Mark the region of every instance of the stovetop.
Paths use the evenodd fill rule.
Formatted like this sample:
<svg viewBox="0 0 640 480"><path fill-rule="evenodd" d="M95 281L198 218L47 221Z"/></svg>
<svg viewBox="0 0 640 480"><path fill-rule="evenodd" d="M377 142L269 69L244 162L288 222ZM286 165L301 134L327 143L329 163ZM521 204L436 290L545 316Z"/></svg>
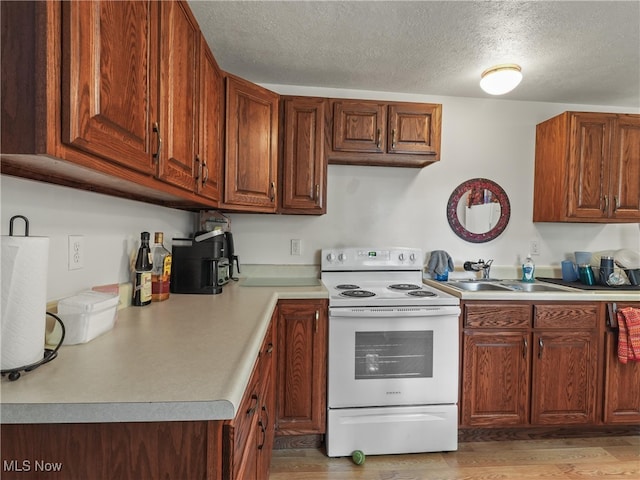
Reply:
<svg viewBox="0 0 640 480"><path fill-rule="evenodd" d="M322 281L329 292L329 307L415 306L458 305L459 301L456 297L424 284L422 280L422 270L423 258L421 249L392 247L383 249L360 248L327 249L322 251Z"/></svg>

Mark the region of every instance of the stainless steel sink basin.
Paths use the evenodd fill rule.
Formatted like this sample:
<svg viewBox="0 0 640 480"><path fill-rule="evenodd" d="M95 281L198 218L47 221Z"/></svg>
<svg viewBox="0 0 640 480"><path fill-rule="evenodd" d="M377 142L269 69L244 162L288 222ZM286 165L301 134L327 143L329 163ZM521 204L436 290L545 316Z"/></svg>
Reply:
<svg viewBox="0 0 640 480"><path fill-rule="evenodd" d="M502 285L496 283L484 282L458 281L460 282L450 281L449 284L454 287L462 290L471 291L509 291L510 289Z"/></svg>
<svg viewBox="0 0 640 480"><path fill-rule="evenodd" d="M507 286L514 291L531 292L550 292L565 291L563 288L545 284L537 283L519 283L517 284L511 284Z"/></svg>

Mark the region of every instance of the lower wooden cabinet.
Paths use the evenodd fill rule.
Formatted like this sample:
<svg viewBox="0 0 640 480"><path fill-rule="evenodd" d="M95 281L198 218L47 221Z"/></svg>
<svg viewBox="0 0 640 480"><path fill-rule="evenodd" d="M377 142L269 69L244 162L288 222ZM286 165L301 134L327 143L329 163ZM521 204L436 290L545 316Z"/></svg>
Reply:
<svg viewBox="0 0 640 480"><path fill-rule="evenodd" d="M620 424L624 425L633 424L640 425L640 362L629 362L623 365L618 359L618 333L616 329L608 328L605 337L604 401L603 406L604 422L608 424ZM640 308L640 303L632 303L622 304L618 303L617 308L631 307Z"/></svg>
<svg viewBox="0 0 640 480"><path fill-rule="evenodd" d="M280 300L278 310L277 399L277 435L324 434L326 429L327 321L327 300Z"/></svg>
<svg viewBox="0 0 640 480"><path fill-rule="evenodd" d="M461 426L487 427L539 425L590 425L598 423L598 381L601 377L597 369L602 355L598 340L603 332L599 306L596 302L569 304L565 303L535 304L528 302L501 302L497 303L469 302L463 305Z"/></svg>
<svg viewBox="0 0 640 480"><path fill-rule="evenodd" d="M268 478L275 428L275 389L273 380L274 376L276 344L276 324L274 316L264 340L255 366L235 419L231 421L225 422L223 429L223 476L224 480L262 480Z"/></svg>

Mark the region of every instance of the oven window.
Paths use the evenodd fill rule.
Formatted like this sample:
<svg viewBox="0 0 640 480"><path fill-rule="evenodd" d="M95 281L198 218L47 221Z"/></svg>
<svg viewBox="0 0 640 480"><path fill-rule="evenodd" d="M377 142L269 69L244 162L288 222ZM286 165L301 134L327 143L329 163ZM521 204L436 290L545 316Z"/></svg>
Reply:
<svg viewBox="0 0 640 480"><path fill-rule="evenodd" d="M355 379L408 378L421 378L433 376L433 331L383 331L379 332L355 332Z"/></svg>

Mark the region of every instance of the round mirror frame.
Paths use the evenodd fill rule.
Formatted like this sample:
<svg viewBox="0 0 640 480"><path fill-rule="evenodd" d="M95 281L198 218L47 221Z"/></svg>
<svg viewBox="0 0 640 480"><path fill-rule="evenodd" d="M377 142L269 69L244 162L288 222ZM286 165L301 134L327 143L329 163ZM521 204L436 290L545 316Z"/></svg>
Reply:
<svg viewBox="0 0 640 480"><path fill-rule="evenodd" d="M454 190L449 198L447 205L447 217L449 224L454 232L461 238L469 242L476 243L483 243L494 239L500 235L505 229L508 223L510 216L510 203L505 191L496 183L490 180L482 178L476 178L465 181ZM464 194L471 189L488 189L498 201L501 209L500 217L496 225L490 230L484 233L473 233L466 229L461 223L458 217L457 211L460 200Z"/></svg>

